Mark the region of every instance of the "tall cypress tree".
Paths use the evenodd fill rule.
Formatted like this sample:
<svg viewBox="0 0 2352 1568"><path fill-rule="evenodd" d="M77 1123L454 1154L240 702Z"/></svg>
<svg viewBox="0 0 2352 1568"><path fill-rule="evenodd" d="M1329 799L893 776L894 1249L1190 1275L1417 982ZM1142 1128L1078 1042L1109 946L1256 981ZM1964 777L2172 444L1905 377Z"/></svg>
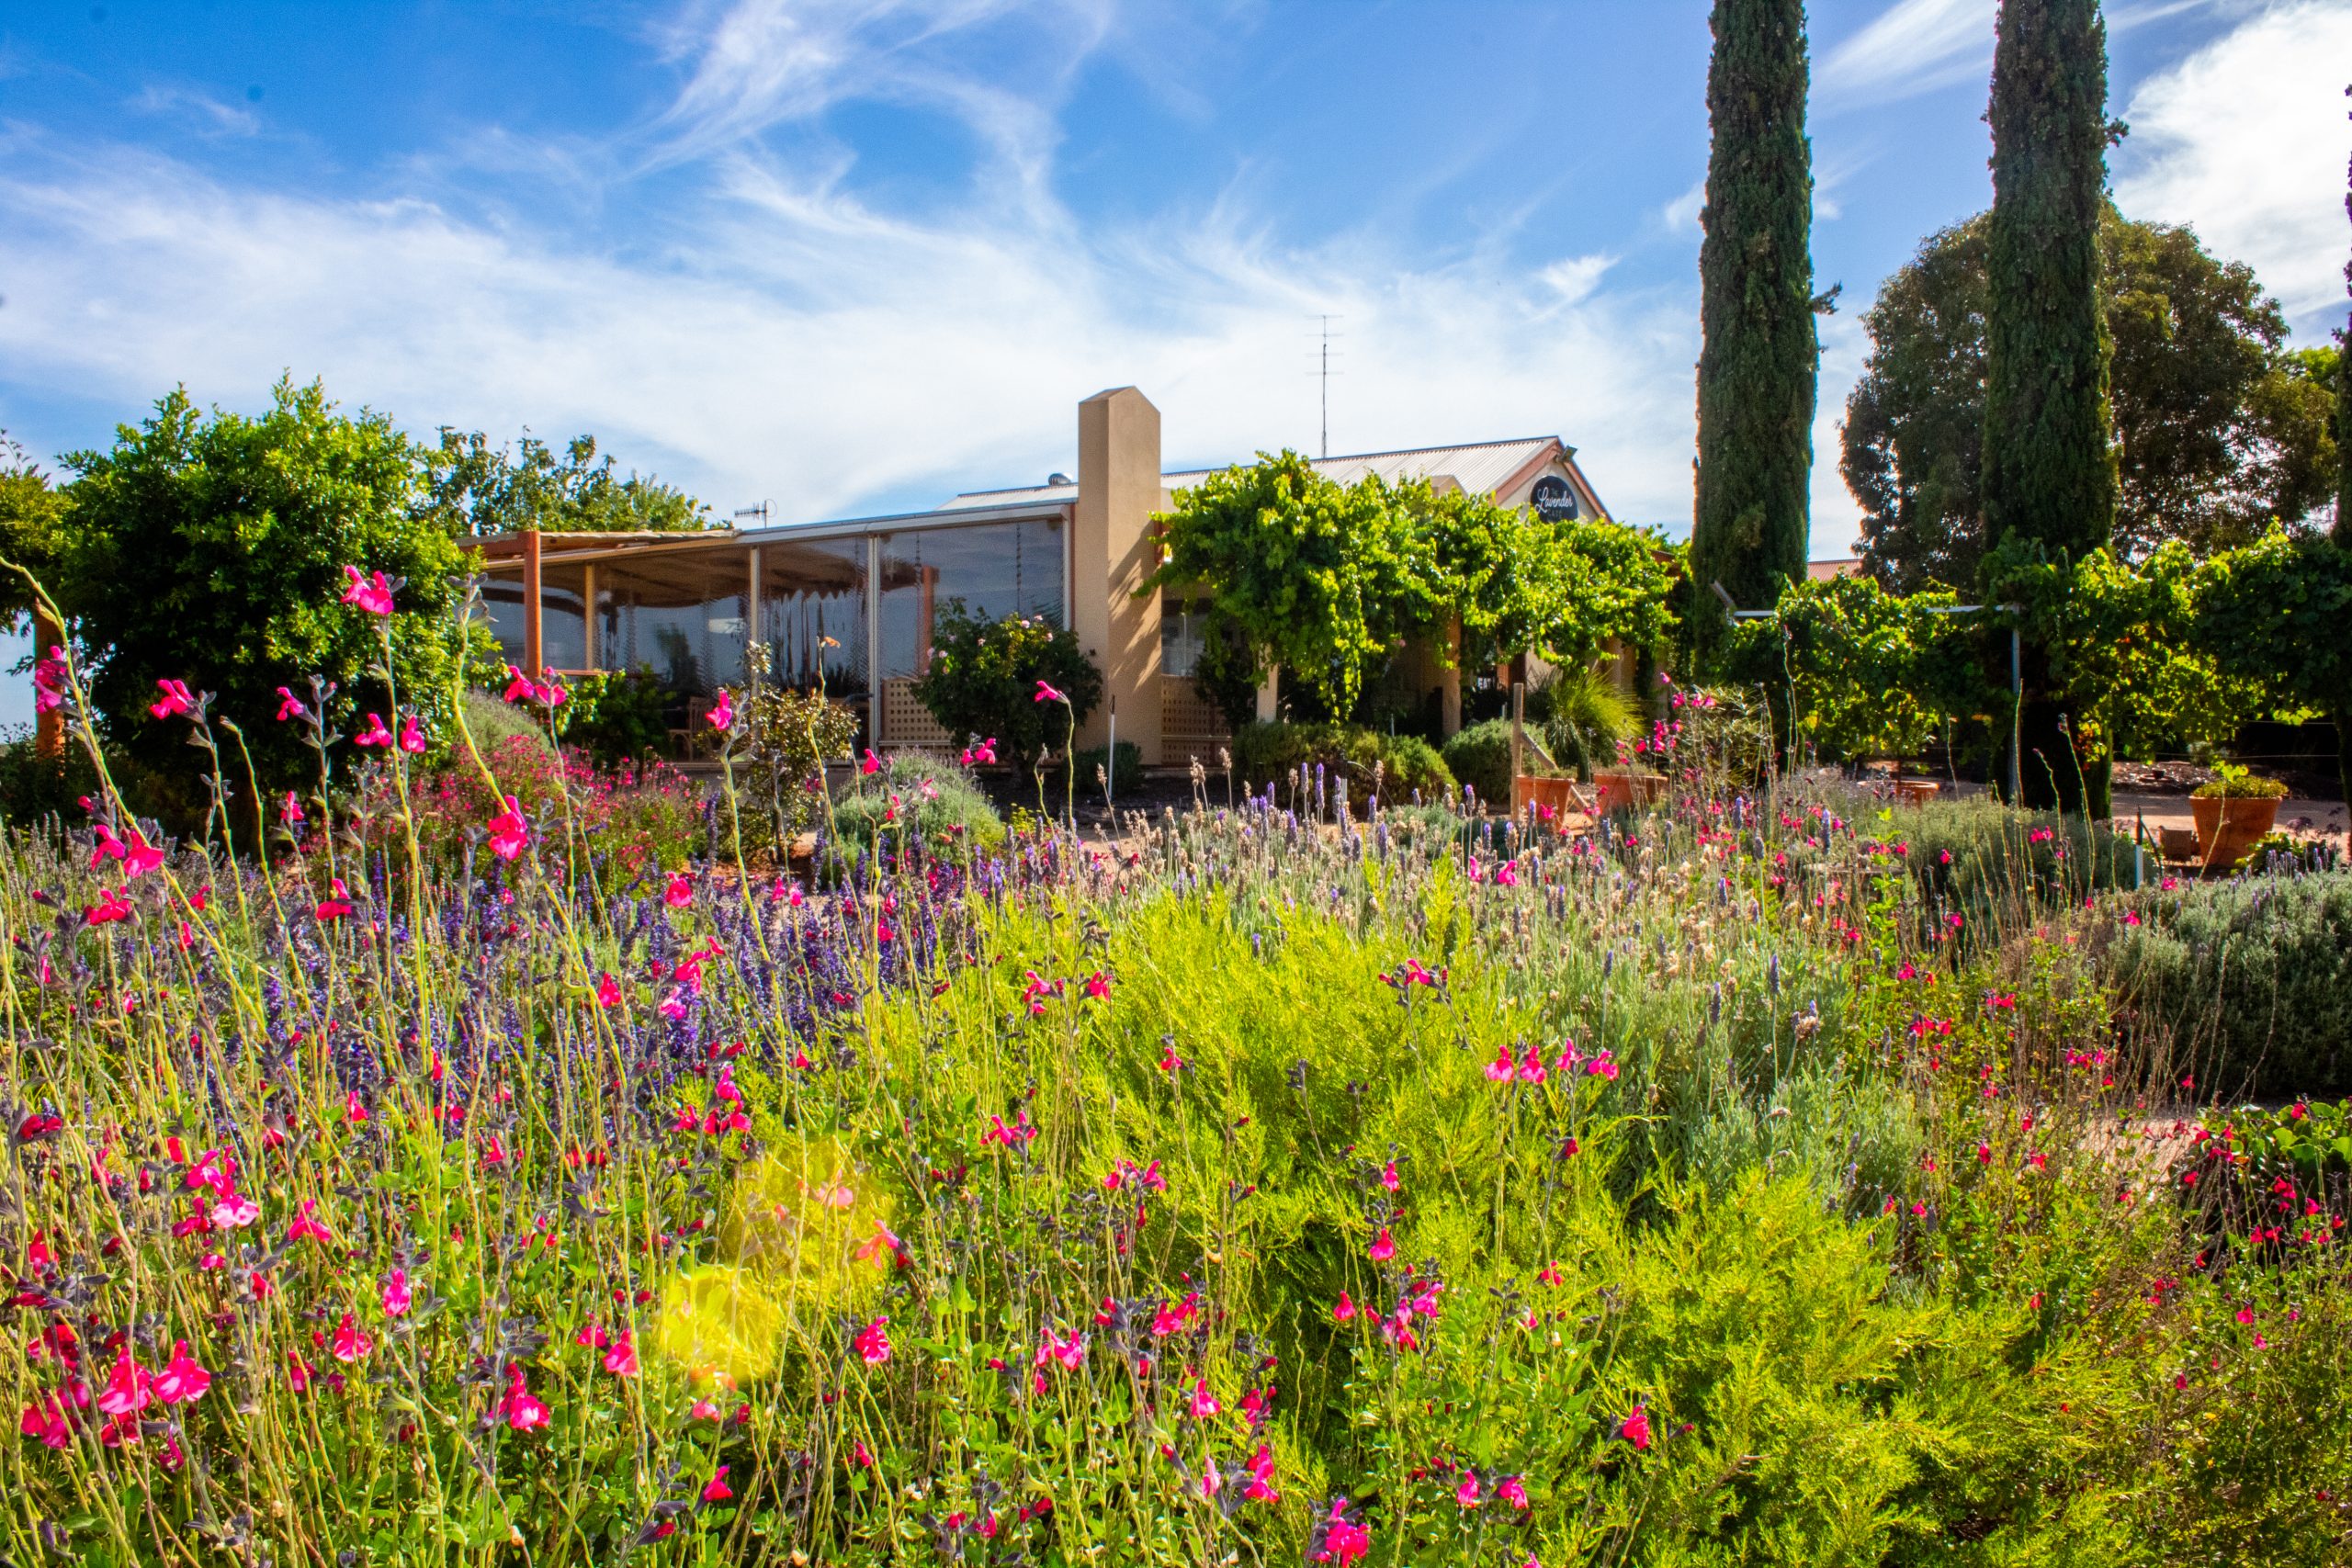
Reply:
<svg viewBox="0 0 2352 1568"><path fill-rule="evenodd" d="M1988 228L1985 425L1981 487L1988 542L1997 550L2007 540L2038 545L2053 557L2078 558L2108 543L2119 496L2118 466L2110 442L2108 372L2110 346L2099 298L2098 221L2107 193L2106 40L2098 0L2002 0L1990 106L1995 197ZM2030 649L2025 665L2025 704L2019 721L2023 793L2029 804L2104 807L2104 762L2077 756L2046 690L2047 651Z"/></svg>
<svg viewBox="0 0 2352 1568"><path fill-rule="evenodd" d="M2352 552L2352 321L2337 337L2339 353L2336 369L2335 435L2338 457L2336 513L2331 536L2337 548ZM2340 788L2347 802L2352 802L2352 692L2339 693L2330 713L2337 732ZM2346 215L2352 219L2352 165L2347 166ZM2348 293L2352 293L2352 260L2345 268ZM2352 87L2346 87L2346 97L2352 97ZM2347 835L2352 837L2352 825L2347 825Z"/></svg>
<svg viewBox="0 0 2352 1568"><path fill-rule="evenodd" d="M1696 381L1699 446L1691 567L1703 606L1694 625L1708 636L1722 627L1707 585L1718 581L1742 608L1770 608L1786 581L1804 579L1808 553L1808 495L1819 356L1809 241L1813 186L1805 119L1808 71L1803 0L1715 0L1711 22L1714 44L1707 90L1712 138L1701 254L1702 345Z"/></svg>

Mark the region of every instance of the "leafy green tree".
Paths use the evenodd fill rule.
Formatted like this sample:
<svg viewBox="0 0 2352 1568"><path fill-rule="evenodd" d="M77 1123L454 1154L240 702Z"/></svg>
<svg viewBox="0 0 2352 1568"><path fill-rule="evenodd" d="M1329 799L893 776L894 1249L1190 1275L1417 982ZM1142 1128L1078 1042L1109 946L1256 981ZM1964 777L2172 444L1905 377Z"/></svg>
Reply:
<svg viewBox="0 0 2352 1568"><path fill-rule="evenodd" d="M280 381L263 416L200 412L182 389L168 394L140 426L119 426L112 449L69 454L71 507L58 538L59 597L91 662L90 688L108 737L158 779L181 781L183 804L198 799L191 782L203 755L188 747L188 719L149 714L162 679L218 694L212 712L243 729L266 791L308 784L315 764L293 724L277 722L281 685L307 700L312 674L340 686L327 716L346 729L360 711L386 709L379 626L389 627L400 705L418 711L427 734L446 740L464 552L425 513L423 455L383 414L340 414L320 386ZM387 621L341 601L347 565L401 581Z"/></svg>
<svg viewBox="0 0 2352 1568"><path fill-rule="evenodd" d="M67 497L16 443L0 431L0 561L12 562L46 580L53 562L57 536L68 506ZM0 567L0 631L14 631L28 615L34 604L29 587L18 574Z"/></svg>
<svg viewBox="0 0 2352 1568"><path fill-rule="evenodd" d="M534 529L554 532L689 531L713 526L707 505L648 475L617 476L612 456L600 457L593 434L573 437L560 458L548 446L526 434L513 455L478 432L462 434L444 427L438 446L428 453L428 509L456 534L479 536Z"/></svg>
<svg viewBox="0 0 2352 1568"><path fill-rule="evenodd" d="M1818 363L1815 315L1827 302L1814 296L1809 238L1813 183L1804 118L1808 73L1803 0L1715 0L1708 102L1713 134L1701 254L1702 347L1698 372L1698 463L1691 569L1701 589L1717 581L1746 608L1770 605L1784 584L1806 577L1811 456ZM1723 623L1711 614L1696 623L1712 639Z"/></svg>
<svg viewBox="0 0 2352 1568"><path fill-rule="evenodd" d="M2110 342L2099 299L2098 222L2107 207L2105 151L2112 132L2106 117L2105 34L2097 0L2004 0L1999 16L1990 114L1995 198L1988 223L1984 510L1988 541L1996 549L2013 541L2012 559L2035 553L2077 559L2109 544L2118 502L2118 465L2109 436L2109 366ZM2019 768L2027 803L2104 811L2107 776L2100 757L2076 750L2051 686L2050 650L2028 649L2017 745L2030 763Z"/></svg>
<svg viewBox="0 0 2352 1568"><path fill-rule="evenodd" d="M2134 558L2174 538L2204 555L2250 542L2273 516L2293 525L2327 499L2335 455L2327 415L2335 350L2285 351L2286 320L2246 265L2214 259L2188 229L2130 221L2108 208L2100 220L2101 306L2114 345L2110 377L2114 445L2121 458L2116 546ZM1867 570L1903 592L1934 581L1956 587L1973 585L1984 549L1982 489L1988 215L1932 235L1911 263L1889 279L1865 318L1873 350L1848 402L1841 469L1864 514L1860 543Z"/></svg>

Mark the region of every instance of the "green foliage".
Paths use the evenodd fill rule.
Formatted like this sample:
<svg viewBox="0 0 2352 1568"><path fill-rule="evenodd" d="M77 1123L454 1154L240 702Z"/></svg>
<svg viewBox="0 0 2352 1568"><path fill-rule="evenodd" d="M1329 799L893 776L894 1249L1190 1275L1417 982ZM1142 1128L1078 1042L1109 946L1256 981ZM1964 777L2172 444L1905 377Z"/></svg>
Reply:
<svg viewBox="0 0 2352 1568"><path fill-rule="evenodd" d="M2115 547L2134 558L2177 538L2200 556L2250 542L2272 516L2293 524L2324 499L2335 453L2325 418L2333 351L2287 351L2285 318L2245 265L2211 257L2188 229L2128 220L2108 207L2099 220L2100 309L2113 344L2109 389L2120 475ZM1848 403L1840 468L1862 510L1863 568L1905 592L1932 583L1972 591L1985 550L1982 498L1988 214L1931 235L1914 260L1888 279L1864 320L1873 348Z"/></svg>
<svg viewBox="0 0 2352 1568"><path fill-rule="evenodd" d="M646 764L662 756L668 746L667 688L649 665L634 671L586 672L569 678L567 700L557 709L558 727L564 745L584 750L600 766L611 768L630 758Z"/></svg>
<svg viewBox="0 0 2352 1568"><path fill-rule="evenodd" d="M1457 490L1440 494L1424 480L1391 485L1374 473L1347 487L1318 475L1308 459L1289 450L1213 474L1178 495L1175 509L1160 517L1166 558L1151 582L1169 590L1204 590L1212 596L1207 642L1216 652L1203 676L1230 723L1247 722L1264 671L1280 667L1310 690L1329 714L1354 717L1369 677L1401 638L1438 637L1457 620L1466 645L1589 664L1611 637L1646 648L1672 635L1670 549L1655 534L1593 518L1554 523Z"/></svg>
<svg viewBox="0 0 2352 1568"><path fill-rule="evenodd" d="M1408 802L1418 793L1423 801L1435 801L1453 794L1457 783L1436 750L1416 737L1385 735L1359 726L1328 723L1250 723L1236 733L1232 749L1234 771L1247 787L1275 784L1280 793L1298 768L1323 768L1328 777L1348 781L1351 802L1360 813L1376 777L1383 803Z"/></svg>
<svg viewBox="0 0 2352 1568"><path fill-rule="evenodd" d="M1805 753L1836 760L1916 756L1954 716L1977 712L1984 683L1966 643L1967 626L1957 617L1935 614L1933 608L1955 604L1954 595L1939 590L1904 597L1887 592L1874 578L1857 575L1792 583L1780 598L1777 619L1739 622L1729 634L1723 666L1729 681L1763 691L1775 707L1779 729Z"/></svg>
<svg viewBox="0 0 2352 1568"><path fill-rule="evenodd" d="M1641 719L1632 699L1604 667L1567 667L1556 669L1530 694L1530 715L1541 711L1543 744L1558 764L1574 767L1579 777L1588 777L1593 766L1614 761L1619 742L1634 738Z"/></svg>
<svg viewBox="0 0 2352 1568"><path fill-rule="evenodd" d="M379 632L389 628L400 706L421 714L430 733L446 738L456 662L455 614L466 558L442 529L417 515L421 477L416 451L382 414L339 414L320 387L278 383L270 412L256 419L218 411L207 418L177 389L140 427L120 426L112 450L71 454L73 505L60 536L57 592L92 662L86 678L109 739L159 776L189 780L204 757L187 745L187 719L150 717L160 679L218 694L213 714L242 728L266 795L315 783L315 761L293 725L275 722L282 685L307 698L313 673L341 687L328 716L336 728L386 705ZM388 622L341 602L346 566L402 581ZM230 783L243 790L242 768L232 765Z"/></svg>
<svg viewBox="0 0 2352 1568"><path fill-rule="evenodd" d="M1115 768L1109 780L1114 799L1124 799L1143 786L1144 772L1140 748L1134 742L1123 740L1117 743ZM1106 746L1080 749L1075 756L1079 793L1099 798L1104 786L1098 775L1111 765L1111 751Z"/></svg>
<svg viewBox="0 0 2352 1568"><path fill-rule="evenodd" d="M27 828L52 817L65 822L78 822L84 816L77 801L99 794L97 773L85 748L68 744L61 757L44 759L38 754L35 731L24 726L0 739L0 823Z"/></svg>
<svg viewBox="0 0 2352 1568"><path fill-rule="evenodd" d="M658 870L684 867L703 839L701 801L694 786L667 764L625 761L602 769L576 750L558 754L541 731L515 727L511 709L507 718L475 735L476 745L499 783L501 795L512 795L548 845L547 853L566 876L594 871L607 887L626 887ZM420 846L433 872L447 875L472 852L479 865L489 857L481 845L483 825L502 808L470 759L431 770L410 783L409 799ZM364 777L353 806L354 822L363 840L378 851L397 853L403 848L397 795L387 775L373 770ZM469 703L469 722L483 709Z"/></svg>
<svg viewBox="0 0 2352 1568"><path fill-rule="evenodd" d="M596 440L587 434L572 438L560 459L548 446L526 434L514 457L503 446L492 449L481 432L463 434L444 426L437 447L426 451L426 511L453 535L480 536L529 530L590 533L701 530L716 525L706 505L650 476L615 477L615 459L609 454L598 461Z"/></svg>
<svg viewBox="0 0 2352 1568"><path fill-rule="evenodd" d="M735 775L738 792L757 801L768 819L775 849L783 852L798 833L822 818L826 764L849 760L863 724L856 710L830 700L820 689L803 693L755 680L736 700L731 745L741 764ZM755 674L765 673L767 648L757 644L752 654Z"/></svg>
<svg viewBox="0 0 2352 1568"><path fill-rule="evenodd" d="M1480 803L1508 811L1512 796L1510 757L1511 725L1509 719L1492 719L1464 728L1444 742L1441 760L1456 783L1474 791ZM1537 762L1532 751L1525 761L1532 769Z"/></svg>
<svg viewBox="0 0 2352 1568"><path fill-rule="evenodd" d="M964 768L916 752L891 756L879 773L859 775L832 806L832 829L837 848L871 851L917 845L957 859L1001 849L1005 840L1004 823L989 798Z"/></svg>
<svg viewBox="0 0 2352 1568"><path fill-rule="evenodd" d="M1990 107L1995 197L1986 230L1985 377L1983 505L1989 545L2013 536L2074 557L2109 544L2118 501L2118 464L2110 443L2109 359L2113 344L2100 304L2098 229L2106 208L2106 37L2097 0L2039 0L2001 8Z"/></svg>
<svg viewBox="0 0 2352 1568"><path fill-rule="evenodd" d="M2113 960L2119 983L2145 1021L2171 1033L2200 1080L2217 1092L2269 1098L2352 1090L2352 871L2333 871L2302 876L2240 878L2182 887L2172 898L2148 906L2143 924L2132 929Z"/></svg>
<svg viewBox="0 0 2352 1568"><path fill-rule="evenodd" d="M999 756L1025 773L1047 749L1066 749L1073 720L1080 725L1102 699L1102 679L1070 630L1042 616L1010 616L993 623L965 615L959 603L949 605L935 630L932 662L914 685L914 694L944 728L972 742L993 738ZM1067 695L1069 704L1037 700L1040 681Z"/></svg>
<svg viewBox="0 0 2352 1568"><path fill-rule="evenodd" d="M69 499L12 439L0 430L0 563L12 563L46 580L51 572ZM0 631L12 631L36 603L22 577L0 564Z"/></svg>
<svg viewBox="0 0 2352 1568"><path fill-rule="evenodd" d="M1784 584L1806 577L1810 474L1818 349L1809 242L1813 184L1805 121L1808 66L1802 0L1716 0L1711 21L1714 42L1706 93L1712 133L1701 255L1702 344L1698 373L1698 466L1690 573L1701 592L1718 581L1744 609L1770 605ZM1710 614L1696 623L1712 643L1723 623Z"/></svg>
<svg viewBox="0 0 2352 1568"><path fill-rule="evenodd" d="M2253 776L2245 767L2227 762L2217 765L2217 778L2197 785L2191 792L2192 798L2278 800L2285 798L2289 792L2285 784L2279 780Z"/></svg>

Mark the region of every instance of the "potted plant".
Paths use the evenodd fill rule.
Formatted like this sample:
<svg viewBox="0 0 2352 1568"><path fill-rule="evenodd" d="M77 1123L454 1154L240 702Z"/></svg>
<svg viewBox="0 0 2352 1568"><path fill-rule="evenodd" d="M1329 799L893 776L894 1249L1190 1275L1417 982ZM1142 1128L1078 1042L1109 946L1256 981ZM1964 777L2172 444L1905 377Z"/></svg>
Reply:
<svg viewBox="0 0 2352 1568"><path fill-rule="evenodd" d="M2202 860L2209 865L2233 865L2272 829L2279 801L2288 792L2279 781L2252 776L2245 767L2224 762L2219 766L2217 778L2197 786L2191 793L2191 807Z"/></svg>

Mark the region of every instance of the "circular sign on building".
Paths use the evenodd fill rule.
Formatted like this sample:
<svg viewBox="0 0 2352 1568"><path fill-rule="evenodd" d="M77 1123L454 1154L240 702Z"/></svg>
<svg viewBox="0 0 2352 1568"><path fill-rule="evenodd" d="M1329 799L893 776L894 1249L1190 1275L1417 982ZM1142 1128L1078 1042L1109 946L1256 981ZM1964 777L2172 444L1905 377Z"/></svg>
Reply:
<svg viewBox="0 0 2352 1568"><path fill-rule="evenodd" d="M1579 506L1575 490L1563 477L1547 474L1536 481L1530 493L1530 502L1538 515L1545 521L1569 521L1578 517Z"/></svg>

